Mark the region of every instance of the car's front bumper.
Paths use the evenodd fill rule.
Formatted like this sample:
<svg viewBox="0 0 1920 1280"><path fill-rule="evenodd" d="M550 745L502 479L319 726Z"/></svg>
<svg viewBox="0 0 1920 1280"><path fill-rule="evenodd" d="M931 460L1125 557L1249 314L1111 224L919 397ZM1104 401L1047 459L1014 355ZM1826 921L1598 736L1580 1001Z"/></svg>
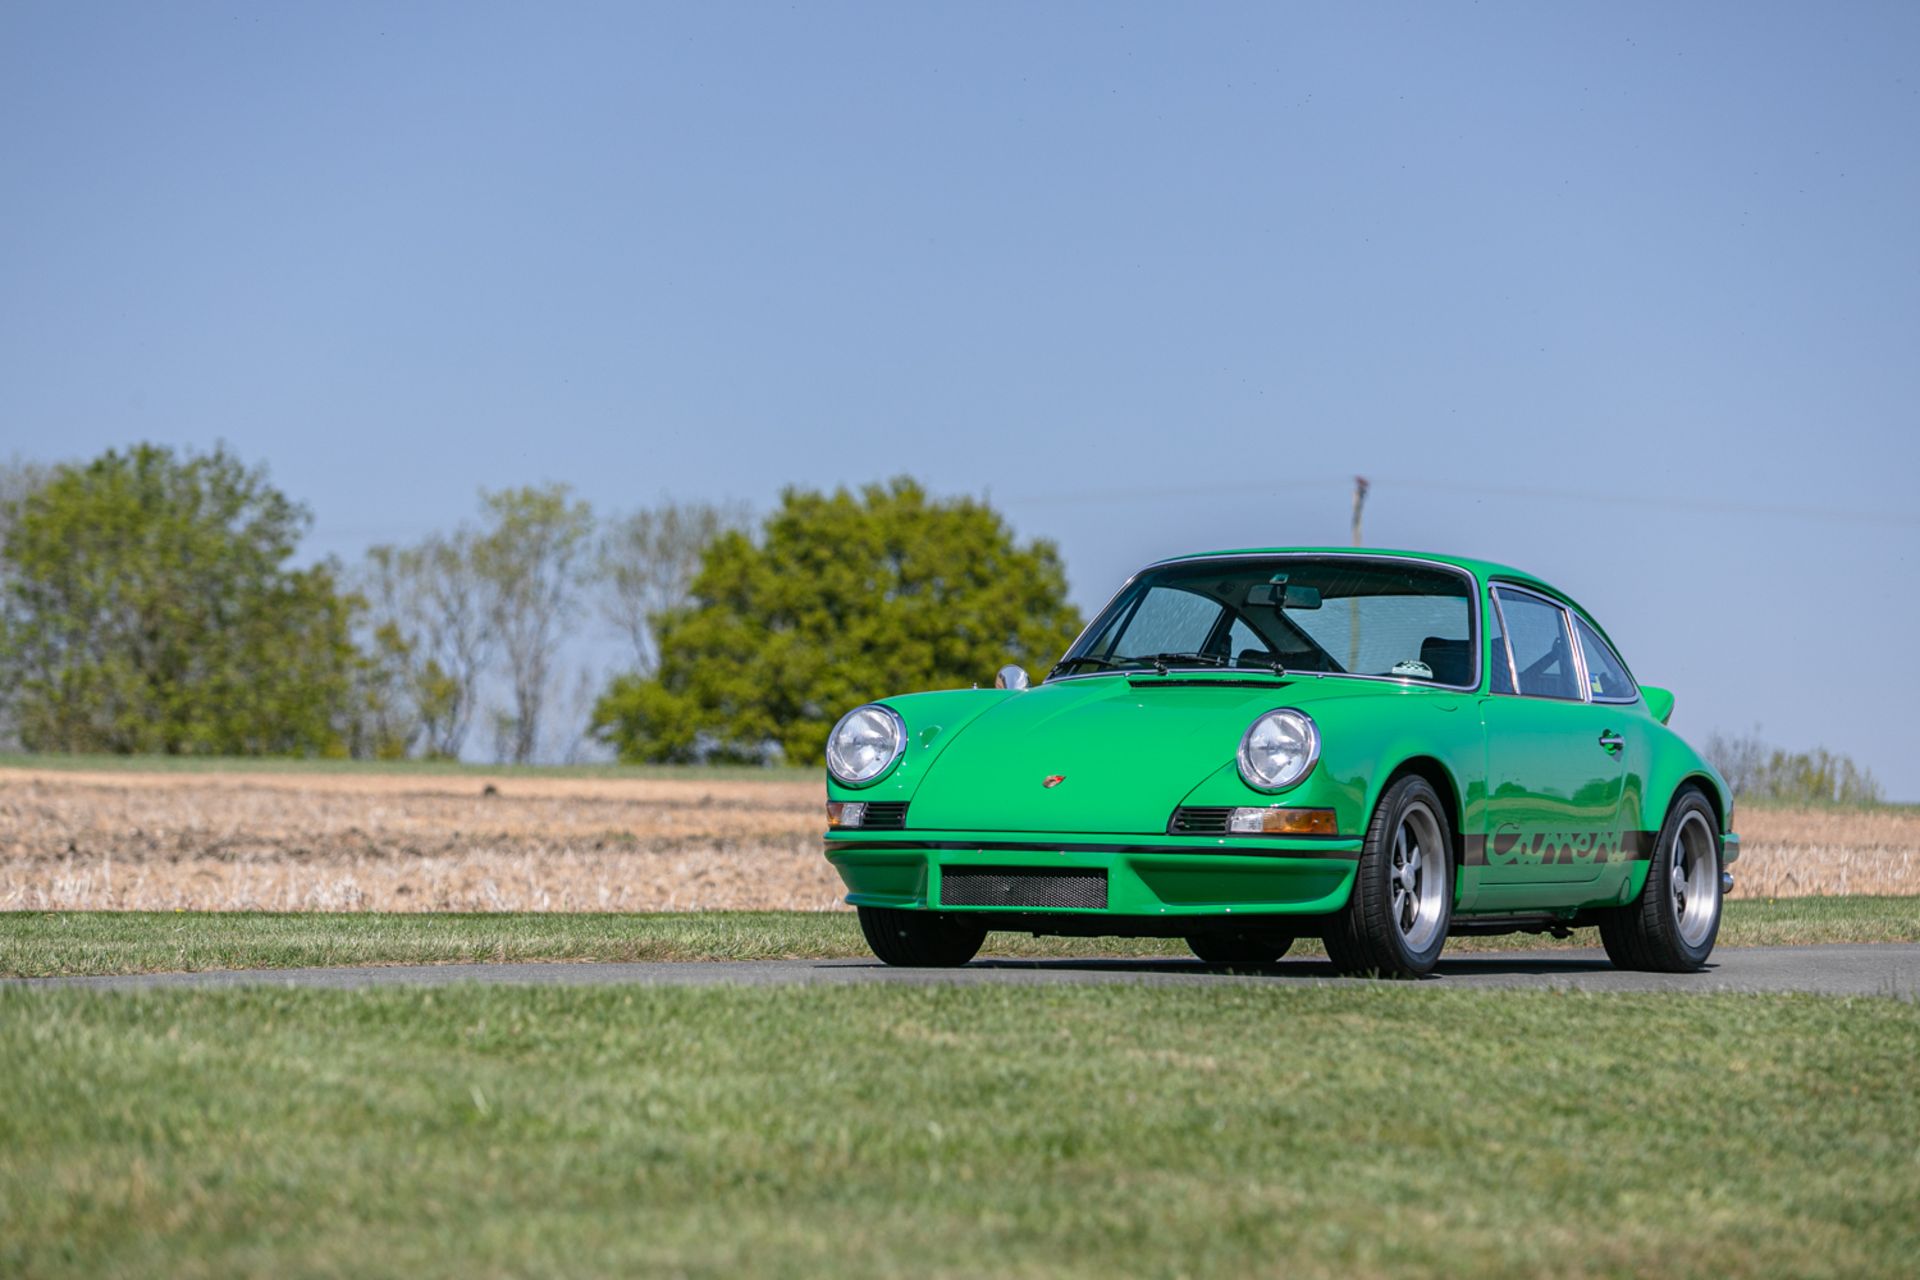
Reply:
<svg viewBox="0 0 1920 1280"><path fill-rule="evenodd" d="M1172 916L1311 915L1337 910L1347 901L1361 844L1360 838L1293 838L1141 837L1094 834L929 831L835 832L826 839L826 854L848 887L847 901L853 905L966 912L1042 912L1070 916ZM1060 906L1016 896L1030 874L1071 876L1077 873L1104 878L1104 906ZM970 898L978 898L981 869L1004 869L1013 898L991 901L949 901L943 890L943 874L952 868L971 875Z"/></svg>

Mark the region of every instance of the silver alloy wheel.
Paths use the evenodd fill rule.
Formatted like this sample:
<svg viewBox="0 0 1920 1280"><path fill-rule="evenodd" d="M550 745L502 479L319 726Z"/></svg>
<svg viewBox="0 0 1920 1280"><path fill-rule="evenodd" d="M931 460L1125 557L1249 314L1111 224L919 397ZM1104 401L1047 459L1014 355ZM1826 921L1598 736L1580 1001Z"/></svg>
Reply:
<svg viewBox="0 0 1920 1280"><path fill-rule="evenodd" d="M1669 848L1669 886L1681 938L1688 947L1699 947L1711 932L1720 907L1719 867L1715 849L1715 836L1704 816L1697 809L1685 814Z"/></svg>
<svg viewBox="0 0 1920 1280"><path fill-rule="evenodd" d="M1447 879L1443 837L1437 817L1426 804L1415 801L1404 810L1394 837L1390 866L1392 918L1409 950L1421 954L1431 945L1446 908Z"/></svg>

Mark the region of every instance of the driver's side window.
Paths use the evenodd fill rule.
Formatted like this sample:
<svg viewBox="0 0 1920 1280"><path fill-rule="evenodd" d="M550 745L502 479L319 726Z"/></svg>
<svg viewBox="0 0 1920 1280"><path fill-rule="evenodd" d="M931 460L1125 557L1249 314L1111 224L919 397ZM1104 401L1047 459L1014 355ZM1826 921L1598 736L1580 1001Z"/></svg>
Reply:
<svg viewBox="0 0 1920 1280"><path fill-rule="evenodd" d="M1521 695L1578 701L1582 700L1564 610L1538 596L1502 590L1497 591Z"/></svg>

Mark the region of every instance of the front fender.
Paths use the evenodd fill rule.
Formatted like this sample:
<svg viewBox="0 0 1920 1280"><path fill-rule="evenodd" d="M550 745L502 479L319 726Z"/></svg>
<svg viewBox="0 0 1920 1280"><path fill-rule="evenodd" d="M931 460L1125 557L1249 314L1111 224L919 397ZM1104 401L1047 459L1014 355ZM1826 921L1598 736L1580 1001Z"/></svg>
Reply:
<svg viewBox="0 0 1920 1280"><path fill-rule="evenodd" d="M1334 809L1342 835L1363 835L1389 779L1409 762L1433 760L1453 787L1459 810L1450 815L1458 833L1469 830L1484 798L1484 746L1475 697L1396 686L1376 696L1330 699L1310 707L1321 736L1321 757L1307 777L1286 792L1268 793L1247 786L1231 758L1190 792L1181 804L1199 806L1278 805Z"/></svg>
<svg viewBox="0 0 1920 1280"><path fill-rule="evenodd" d="M938 757L975 718L1012 695L1012 691L993 689L970 689L927 692L884 698L877 701L898 713L907 728L907 744L899 761L880 781L863 787L847 787L826 773L828 799L837 801L858 800L878 802L909 801Z"/></svg>

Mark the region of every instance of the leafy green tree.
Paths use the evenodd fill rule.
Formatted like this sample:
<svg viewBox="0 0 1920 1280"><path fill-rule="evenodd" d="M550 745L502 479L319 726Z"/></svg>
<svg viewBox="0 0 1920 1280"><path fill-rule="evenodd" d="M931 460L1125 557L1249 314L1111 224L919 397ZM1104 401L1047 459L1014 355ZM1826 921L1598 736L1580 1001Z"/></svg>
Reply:
<svg viewBox="0 0 1920 1280"><path fill-rule="evenodd" d="M757 542L739 530L721 533L705 550L688 605L653 618L659 654L658 674L618 676L599 700L593 718L597 734L629 761L684 761L702 758L760 761L774 743L789 761L818 762L834 719L859 702L889 694L983 683L1007 661L1043 666L1058 657L1082 624L1066 597L1065 575L1055 546L1043 540L1020 546L997 513L973 499L931 500L918 484L904 478L853 493L786 490Z"/></svg>
<svg viewBox="0 0 1920 1280"><path fill-rule="evenodd" d="M242 754L320 754L344 752L360 659L349 638L356 600L337 591L333 566L288 567L308 513L224 449L197 456L145 444L84 463L55 467L17 505L0 554L5 561L0 667L20 740L34 750Z"/></svg>

